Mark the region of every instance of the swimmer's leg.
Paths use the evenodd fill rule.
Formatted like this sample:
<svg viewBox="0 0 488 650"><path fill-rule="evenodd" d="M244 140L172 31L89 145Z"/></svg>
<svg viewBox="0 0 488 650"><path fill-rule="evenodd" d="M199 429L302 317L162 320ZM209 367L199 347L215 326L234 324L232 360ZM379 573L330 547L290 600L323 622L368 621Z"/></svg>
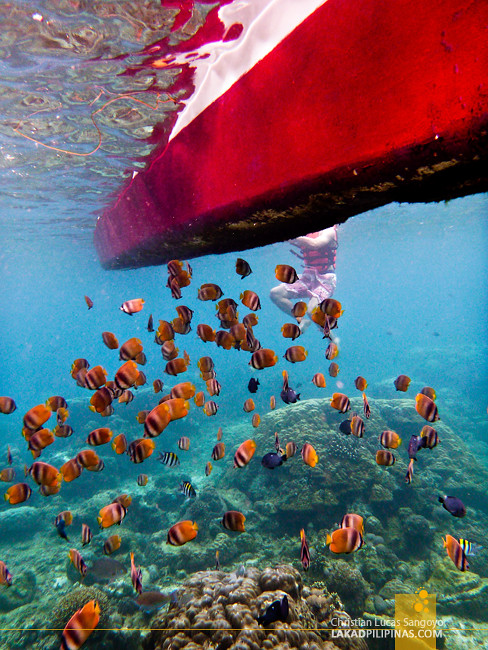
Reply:
<svg viewBox="0 0 488 650"><path fill-rule="evenodd" d="M293 306L294 304L291 299L293 297L294 299L298 298L294 292L289 292L284 284L281 284L277 286L272 288L270 292L270 298L275 305L281 310L287 314L291 315Z"/></svg>
<svg viewBox="0 0 488 650"><path fill-rule="evenodd" d="M317 298L314 295L308 302L307 310L308 318L307 316L303 318L299 325L300 331L301 329L302 335L306 331L312 322L311 316L313 309L318 306L319 302Z"/></svg>

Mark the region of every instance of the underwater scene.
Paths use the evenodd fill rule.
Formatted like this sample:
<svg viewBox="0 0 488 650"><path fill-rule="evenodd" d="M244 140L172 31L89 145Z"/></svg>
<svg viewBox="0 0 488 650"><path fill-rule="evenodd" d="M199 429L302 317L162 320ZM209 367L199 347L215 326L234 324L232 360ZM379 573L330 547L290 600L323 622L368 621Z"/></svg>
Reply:
<svg viewBox="0 0 488 650"><path fill-rule="evenodd" d="M137 57L159 39L168 50L199 33L212 7L229 3L192 3L191 21L178 23L177 3L168 2L163 21L160 3L46 2L36 5L20 2L3 5L1 166L2 298L0 305L0 477L5 492L0 507L0 648L7 650L208 648L244 650L274 648L389 650L397 642L391 628L404 631L403 648L480 648L488 645L488 282L486 270L488 194L478 194L440 203L395 203L352 217L333 228L325 216L323 229L289 240L237 252L170 261L160 266L122 270L103 270L92 240L96 219L120 186L151 152L151 133L168 115L150 116L148 105L121 103L98 124L92 115L112 97L155 83ZM163 84L188 97L177 71L153 67Z"/></svg>

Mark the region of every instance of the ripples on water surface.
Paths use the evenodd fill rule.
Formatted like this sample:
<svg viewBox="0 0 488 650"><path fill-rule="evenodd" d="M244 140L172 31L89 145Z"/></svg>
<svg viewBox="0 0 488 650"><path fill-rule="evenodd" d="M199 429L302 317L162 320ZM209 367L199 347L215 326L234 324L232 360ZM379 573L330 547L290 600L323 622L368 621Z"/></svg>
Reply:
<svg viewBox="0 0 488 650"><path fill-rule="evenodd" d="M201 29L210 10L223 3L184 3L187 9L179 14L175 3L143 2L9 2L0 4L0 117L0 191L7 200L7 208L24 211L18 224L32 233L42 221L48 228L51 222L45 215L53 210L61 214L62 233L84 238L91 237L95 209L100 207L100 200L118 188L122 179L145 164L142 159L148 155L154 145L151 136L156 125L158 134L168 132L172 114L182 106L177 102L191 93L191 79L179 75L187 66L167 66L173 54L200 44L208 37ZM52 150L25 138L21 134L48 145ZM44 214L40 213L39 206L45 206ZM82 215L79 209L80 201L84 207Z"/></svg>

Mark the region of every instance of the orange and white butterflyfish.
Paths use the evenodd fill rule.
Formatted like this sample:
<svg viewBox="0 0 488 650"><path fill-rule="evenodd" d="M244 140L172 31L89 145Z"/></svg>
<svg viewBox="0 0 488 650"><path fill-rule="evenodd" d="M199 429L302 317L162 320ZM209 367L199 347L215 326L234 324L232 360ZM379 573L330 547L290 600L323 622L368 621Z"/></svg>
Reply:
<svg viewBox="0 0 488 650"><path fill-rule="evenodd" d="M82 577L86 577L85 576L87 572L87 567L85 562L78 550L74 549L70 549L68 556L70 560L73 565L80 573Z"/></svg>
<svg viewBox="0 0 488 650"><path fill-rule="evenodd" d="M115 524L120 524L126 515L127 510L122 504L118 503L112 503L104 507L99 511L99 516L96 518L101 528L106 528L111 526Z"/></svg>
<svg viewBox="0 0 488 650"><path fill-rule="evenodd" d="M185 520L177 523L170 528L167 535L167 542L165 543L175 546L180 546L192 540L197 536L198 530L198 526L196 523L189 520Z"/></svg>
<svg viewBox="0 0 488 650"><path fill-rule="evenodd" d="M0 481L7 482L12 482L15 477L16 473L14 468L10 467L9 467L0 471Z"/></svg>
<svg viewBox="0 0 488 650"><path fill-rule="evenodd" d="M210 400L204 404L203 410L207 416L212 416L216 414L219 407L218 406L215 401Z"/></svg>
<svg viewBox="0 0 488 650"><path fill-rule="evenodd" d="M78 461L77 458L74 458L69 460L60 467L60 472L65 482L70 482L77 478L81 475L83 468Z"/></svg>
<svg viewBox="0 0 488 650"><path fill-rule="evenodd" d="M324 375L321 373L317 373L313 376L312 381L312 383L317 387L321 388L325 388L326 386L326 381Z"/></svg>
<svg viewBox="0 0 488 650"><path fill-rule="evenodd" d="M402 374L397 377L393 382L395 387L397 391L406 392L411 382L411 378L406 375Z"/></svg>
<svg viewBox="0 0 488 650"><path fill-rule="evenodd" d="M365 393L363 391L362 395L363 401L363 410L366 418L369 419L371 415L371 411L367 397Z"/></svg>
<svg viewBox="0 0 488 650"><path fill-rule="evenodd" d="M221 384L218 382L216 378L212 378L206 381L207 390L210 396L219 395L220 395L221 388Z"/></svg>
<svg viewBox="0 0 488 650"><path fill-rule="evenodd" d="M300 328L297 324L293 323L287 323L282 326L281 331L283 338L290 338L294 340L300 336L302 332Z"/></svg>
<svg viewBox="0 0 488 650"><path fill-rule="evenodd" d="M127 340L120 348L119 355L119 359L124 361L131 360L136 360L139 354L143 352L143 346L141 341L138 337L134 337Z"/></svg>
<svg viewBox="0 0 488 650"><path fill-rule="evenodd" d="M255 408L255 404L252 398L249 398L244 402L243 409L246 412L250 412L254 410Z"/></svg>
<svg viewBox="0 0 488 650"><path fill-rule="evenodd" d="M147 415L144 422L144 436L152 438L161 434L171 421L171 415L170 410L167 404L164 402L153 408Z"/></svg>
<svg viewBox="0 0 488 650"><path fill-rule="evenodd" d="M193 397L196 406L199 407L203 407L205 402L205 395L203 391L199 391L199 392L195 394L194 399Z"/></svg>
<svg viewBox="0 0 488 650"><path fill-rule="evenodd" d="M329 365L328 372L331 377L335 377L338 375L339 371L339 367L337 363L335 362L333 362Z"/></svg>
<svg viewBox="0 0 488 650"><path fill-rule="evenodd" d="M32 490L27 483L18 483L9 487L4 495L4 500L13 505L25 502L32 494Z"/></svg>
<svg viewBox="0 0 488 650"><path fill-rule="evenodd" d="M236 268L236 273L241 276L241 279L243 279L251 274L252 272L251 268L248 262L241 258L237 258L236 263L235 270Z"/></svg>
<svg viewBox="0 0 488 650"><path fill-rule="evenodd" d="M120 455L127 451L127 440L125 435L122 433L116 436L113 440L111 445L116 454Z"/></svg>
<svg viewBox="0 0 488 650"><path fill-rule="evenodd" d="M128 509L132 502L132 498L129 494L124 493L115 498L112 503L117 503L123 506L126 510Z"/></svg>
<svg viewBox="0 0 488 650"><path fill-rule="evenodd" d="M335 409L342 413L347 412L350 408L350 401L348 397L344 394L340 393L334 393L331 399L331 406Z"/></svg>
<svg viewBox="0 0 488 650"><path fill-rule="evenodd" d="M132 360L128 360L116 371L114 379L115 383L119 389L124 390L128 389L134 385L139 376L139 372L138 367L136 362Z"/></svg>
<svg viewBox="0 0 488 650"><path fill-rule="evenodd" d="M240 299L243 305L254 311L261 309L261 305L259 297L254 291L246 290L240 294Z"/></svg>
<svg viewBox="0 0 488 650"><path fill-rule="evenodd" d="M100 459L95 451L90 449L80 451L76 456L76 461L84 468L94 467L98 465L100 461Z"/></svg>
<svg viewBox="0 0 488 650"><path fill-rule="evenodd" d="M395 458L392 452L385 450L377 450L375 459L377 464L383 466L392 466L395 462Z"/></svg>
<svg viewBox="0 0 488 650"><path fill-rule="evenodd" d="M44 404L40 404L33 407L24 415L23 422L24 427L34 431L40 428L50 417L52 412L50 408Z"/></svg>
<svg viewBox="0 0 488 650"><path fill-rule="evenodd" d="M243 467L249 463L253 456L255 452L256 448L256 444L254 440L249 439L243 442L238 448L234 456L234 468L239 468Z"/></svg>
<svg viewBox="0 0 488 650"><path fill-rule="evenodd" d="M167 362L164 371L167 374L174 376L186 372L188 364L185 358L178 357L171 360Z"/></svg>
<svg viewBox="0 0 488 650"><path fill-rule="evenodd" d="M97 600L92 600L87 603L72 616L66 625L62 634L61 646L61 650L78 650L85 642L99 623L100 613L100 608Z"/></svg>
<svg viewBox="0 0 488 650"><path fill-rule="evenodd" d="M91 542L92 538L93 538L93 534L88 525L84 523L82 523L81 539L82 545L83 546Z"/></svg>
<svg viewBox="0 0 488 650"><path fill-rule="evenodd" d="M222 459L225 455L225 443L221 442L218 442L214 447L211 456L212 459L216 461Z"/></svg>
<svg viewBox="0 0 488 650"><path fill-rule="evenodd" d="M93 446L97 446L102 445L108 443L112 439L113 433L111 429L107 428L99 428L94 430L89 433L86 441L89 445Z"/></svg>
<svg viewBox="0 0 488 650"><path fill-rule="evenodd" d="M425 395L435 402L436 398L436 394L435 390L431 387L428 386L424 387L420 390L420 393Z"/></svg>
<svg viewBox="0 0 488 650"><path fill-rule="evenodd" d="M257 325L258 323L258 317L254 312L248 314L242 319L242 323L245 327L247 329L251 328Z"/></svg>
<svg viewBox="0 0 488 650"><path fill-rule="evenodd" d="M437 406L434 401L425 394L420 393L416 395L415 402L415 407L417 411L423 418L429 422L434 422L440 419L438 412Z"/></svg>
<svg viewBox="0 0 488 650"><path fill-rule="evenodd" d="M196 332L198 337L204 342L214 342L215 340L216 331L209 325L204 323L197 325Z"/></svg>
<svg viewBox="0 0 488 650"><path fill-rule="evenodd" d="M440 441L437 432L434 428L429 425L424 425L420 433L420 437L423 439L423 443L426 448L433 449Z"/></svg>
<svg viewBox="0 0 488 650"><path fill-rule="evenodd" d="M316 451L312 445L306 442L303 446L301 452L302 458L305 463L311 467L315 467L318 461L318 455Z"/></svg>
<svg viewBox="0 0 488 650"><path fill-rule="evenodd" d="M339 318L343 313L342 306L340 302L336 300L331 298L327 298L322 301L319 306L321 311L328 316L334 318Z"/></svg>
<svg viewBox="0 0 488 650"><path fill-rule="evenodd" d="M237 532L245 532L245 522L246 518L241 512L237 511L228 511L223 515L222 522L223 527L229 530Z"/></svg>
<svg viewBox="0 0 488 650"><path fill-rule="evenodd" d="M385 430L380 434L379 441L383 447L391 449L395 449L399 447L402 441L400 437L395 431L391 430Z"/></svg>
<svg viewBox="0 0 488 650"><path fill-rule="evenodd" d="M284 358L291 363L295 363L305 361L306 357L307 357L308 353L303 346L298 345L296 346L292 346L287 349L284 355Z"/></svg>
<svg viewBox="0 0 488 650"><path fill-rule="evenodd" d="M291 313L297 321L298 322L300 323L304 316L306 315L307 311L307 305L308 304L303 301L301 301L297 303L292 307Z"/></svg>
<svg viewBox="0 0 488 650"><path fill-rule="evenodd" d="M337 344L332 341L331 341L328 346L325 353L325 357L329 360L331 360L337 357L339 353L339 350Z"/></svg>
<svg viewBox="0 0 488 650"><path fill-rule="evenodd" d="M0 399L0 413L5 414L10 414L15 411L17 407L15 401L10 397L6 396L2 396Z"/></svg>
<svg viewBox="0 0 488 650"><path fill-rule="evenodd" d="M355 380L355 387L361 392L365 390L368 384L368 383L364 377L360 376L357 376Z"/></svg>
<svg viewBox="0 0 488 650"><path fill-rule="evenodd" d="M119 549L121 545L121 539L120 535L117 534L109 536L104 543L103 552L105 555L109 555Z"/></svg>
<svg viewBox="0 0 488 650"><path fill-rule="evenodd" d="M142 462L150 456L151 456L154 451L155 447L155 443L152 439L144 438L140 438L131 442L128 447L128 452L130 459L133 463L137 464Z"/></svg>
<svg viewBox="0 0 488 650"><path fill-rule="evenodd" d="M142 310L145 302L142 298L136 298L123 302L119 309L125 313L131 315L138 312Z"/></svg>
<svg viewBox="0 0 488 650"><path fill-rule="evenodd" d="M298 275L296 271L292 266L284 264L278 264L275 269L275 276L278 281L288 284L294 284L298 279Z"/></svg>
<svg viewBox="0 0 488 650"><path fill-rule="evenodd" d="M41 454L42 450L54 442L55 437L53 432L47 429L40 429L33 434L29 439L28 444L28 448L32 453L34 458L38 458Z"/></svg>
<svg viewBox="0 0 488 650"><path fill-rule="evenodd" d="M469 569L469 564L467 560L466 555L462 547L459 542L455 538L448 534L446 534L446 539L443 538L443 544L446 549L447 553L449 557L455 565L460 571L465 571Z"/></svg>
<svg viewBox="0 0 488 650"><path fill-rule="evenodd" d="M170 394L171 398L180 398L186 400L191 399L195 394L196 390L195 385L190 382L183 382L177 384L171 389Z"/></svg>
<svg viewBox="0 0 488 650"><path fill-rule="evenodd" d="M54 484L58 484L61 482L62 478L57 468L47 463L40 461L35 461L31 467L25 470L25 475L29 474L38 485L46 485L50 486Z"/></svg>
<svg viewBox="0 0 488 650"><path fill-rule="evenodd" d="M343 516L340 526L342 528L347 528L349 527L354 528L359 531L364 536L364 522L363 517L357 514L351 513Z"/></svg>
<svg viewBox="0 0 488 650"><path fill-rule="evenodd" d="M84 377L84 381L85 387L91 390L95 390L105 384L107 380L107 372L102 366L98 365L88 370Z"/></svg>
<svg viewBox="0 0 488 650"><path fill-rule="evenodd" d="M180 437L177 444L178 444L179 449L183 450L188 451L190 447L190 441L189 437L185 436L181 436L183 437Z"/></svg>
<svg viewBox="0 0 488 650"><path fill-rule="evenodd" d="M104 344L110 349L116 349L119 347L119 343L117 338L116 337L112 332L108 331L104 331L103 333L102 331L102 339Z"/></svg>
<svg viewBox="0 0 488 650"><path fill-rule="evenodd" d="M359 415L353 415L350 422L351 433L358 438L362 438L364 434L365 426L364 422Z"/></svg>
<svg viewBox="0 0 488 650"><path fill-rule="evenodd" d="M357 550L363 545L363 538L360 531L352 527L345 527L333 531L331 535L327 534L326 543L332 552L338 554L343 553L348 554Z"/></svg>

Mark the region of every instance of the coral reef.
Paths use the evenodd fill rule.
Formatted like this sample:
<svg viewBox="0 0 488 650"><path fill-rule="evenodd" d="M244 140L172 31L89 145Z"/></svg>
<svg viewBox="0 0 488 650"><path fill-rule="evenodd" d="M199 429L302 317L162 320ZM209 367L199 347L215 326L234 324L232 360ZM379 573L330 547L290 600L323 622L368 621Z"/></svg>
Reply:
<svg viewBox="0 0 488 650"><path fill-rule="evenodd" d="M309 643L309 647L325 647L332 642L325 632L332 609L345 610L353 616L393 616L397 593L413 593L422 587L437 595L438 615L482 621L487 619L488 550L483 542L488 525L487 470L474 453L473 445L454 431L445 408L436 426L441 440L437 448L420 452L411 486L404 479L408 461L406 447L410 434L418 434L423 424L410 398L402 397L391 400L370 398L372 412L362 439L341 434L338 425L347 417L330 409L328 399L316 399L278 408L262 416L261 425L250 434L249 425L238 418L225 428L226 455L207 478L203 470L213 443L207 438L216 433L195 422L191 454L180 453L181 468L166 468L153 457L136 467L125 457L117 459L108 446L99 450L107 469L100 473L84 472L76 482L64 484L59 495L45 499L35 493L27 505L7 506L0 515L0 545L3 558L13 576L13 586L0 589L0 607L6 627L26 629L5 633L0 641L1 650L29 647L40 650L59 648L59 634L37 631L48 626L64 627L66 621L57 611L72 599L82 595L90 582L110 601L103 610L110 628L134 627L132 632L96 632L86 646L137 648L142 641L138 628L147 627L151 614L140 609L129 577L129 550L143 569L143 589L157 589L168 595L179 587L176 606L161 608L154 618L146 648L179 647L212 643L245 648ZM326 535L339 526L345 512L356 512L365 518L364 547L349 555L334 555L326 544ZM446 533L483 545L470 560L470 572L460 573L449 559L441 542ZM117 530L100 530L95 519L99 509L125 491L134 498L125 519ZM122 546L112 557L125 569L104 577L90 569L102 556L103 541L116 531L122 538ZM398 462L388 468L376 466L375 457L380 432L394 428L405 442L394 452ZM274 630L265 633L255 619L284 592L290 597L289 621L273 624ZM273 471L261 467L261 456L274 449L274 432L279 430L280 444L295 441L298 453ZM188 519L199 523L198 538L180 548L165 544L167 531L175 522ZM258 446L255 456L245 468L233 469L232 456L241 442L252 436ZM453 518L436 500L440 493L459 496L469 511L464 519ZM246 515L246 533L225 530L221 523L224 511L237 508ZM73 512L73 524L67 529L69 543L59 537L53 524L55 515L66 508ZM80 576L67 559L69 547L79 548L90 570L79 588ZM159 441L161 449L174 449L179 435L188 432L186 423L174 422L174 429ZM305 441L313 443L320 460L314 469L304 464L298 452ZM299 529L305 528L312 562L306 574L301 567ZM121 426L130 438L140 434L140 425L115 418L110 426ZM198 497L186 500L177 490L180 480L191 480ZM81 522L89 524L95 536L88 546L80 548ZM73 423L86 417L86 403L70 402ZM81 447L87 429L97 422L91 417L73 436ZM150 475L147 487L138 486L136 480L142 469ZM46 459L58 465L67 458L58 452ZM174 624L192 629L166 633L161 630ZM282 573L268 567L278 562L288 565ZM16 537L15 554L9 548L10 530ZM352 409L361 410L362 400L352 399ZM217 550L222 571L214 571ZM141 393L142 405L152 397ZM210 623L213 633L201 629ZM80 498L80 494L91 493L90 499Z"/></svg>
<svg viewBox="0 0 488 650"><path fill-rule="evenodd" d="M74 613L88 602L93 599L98 601L101 610L99 627L104 628L108 626L109 617L108 613L110 601L106 593L92 586L90 587L80 586L66 593L59 601L52 613L50 627L63 629L68 621Z"/></svg>
<svg viewBox="0 0 488 650"><path fill-rule="evenodd" d="M336 646L330 639L330 621L338 611L345 615L338 597L320 589L304 588L299 572L288 565L279 565L262 571L252 568L245 570L242 575L224 573L220 571L204 571L196 573L178 589L177 602L168 612L156 615L151 623L152 632L144 641L144 650L192 648L215 647L219 649L253 650L283 647L333 650ZM272 622L265 628L258 624L257 617L263 614L271 603L287 595L290 607L287 622ZM366 650L366 643L360 639L347 641L343 650Z"/></svg>
<svg viewBox="0 0 488 650"><path fill-rule="evenodd" d="M29 603L36 594L37 582L36 575L32 570L26 569L18 576L10 588L3 588L0 592L0 613L8 612Z"/></svg>

